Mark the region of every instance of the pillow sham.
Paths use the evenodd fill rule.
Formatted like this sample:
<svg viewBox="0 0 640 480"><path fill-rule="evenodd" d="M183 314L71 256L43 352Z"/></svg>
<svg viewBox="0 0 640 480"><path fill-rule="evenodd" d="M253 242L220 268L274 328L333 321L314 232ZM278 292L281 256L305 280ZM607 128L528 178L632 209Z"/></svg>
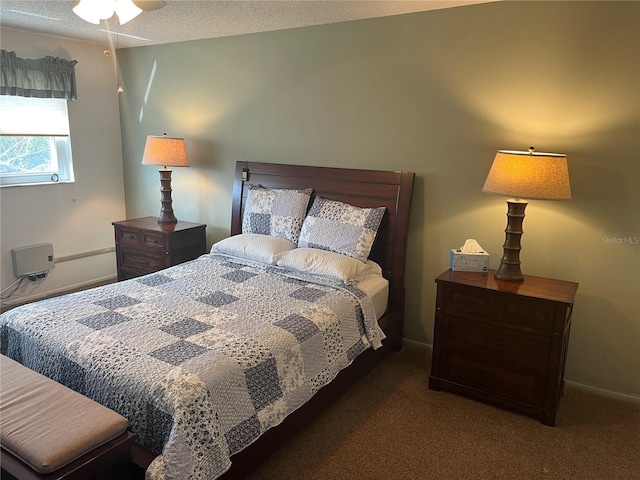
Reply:
<svg viewBox="0 0 640 480"><path fill-rule="evenodd" d="M211 253L222 253L240 258L259 262L272 265L276 265L277 257L284 252L296 248L296 244L286 239L267 235L257 234L240 234L223 239L212 246Z"/></svg>
<svg viewBox="0 0 640 480"><path fill-rule="evenodd" d="M242 226L242 233L248 233L268 235L283 238L297 243L307 208L312 189L273 189L252 185L249 190L244 210Z"/></svg>
<svg viewBox="0 0 640 480"><path fill-rule="evenodd" d="M370 260L364 263L354 258L333 252L311 248L297 248L283 253L278 257L276 265L291 270L322 276L329 279L350 284L358 282L371 276L382 276L382 269L378 264Z"/></svg>
<svg viewBox="0 0 640 480"><path fill-rule="evenodd" d="M366 262L381 221L385 211L385 207L371 208L360 208L338 201L316 197L309 212L304 220L298 242L298 247L308 247L331 251L352 257L361 261Z"/></svg>

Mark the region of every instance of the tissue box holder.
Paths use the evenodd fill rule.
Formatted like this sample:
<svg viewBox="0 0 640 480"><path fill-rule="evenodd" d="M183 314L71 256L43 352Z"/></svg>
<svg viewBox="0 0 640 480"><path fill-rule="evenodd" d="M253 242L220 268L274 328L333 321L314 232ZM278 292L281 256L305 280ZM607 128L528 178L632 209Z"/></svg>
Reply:
<svg viewBox="0 0 640 480"><path fill-rule="evenodd" d="M450 269L454 271L483 272L488 272L489 268L489 260L490 256L487 252L469 253L464 253L459 249L451 249L450 258Z"/></svg>

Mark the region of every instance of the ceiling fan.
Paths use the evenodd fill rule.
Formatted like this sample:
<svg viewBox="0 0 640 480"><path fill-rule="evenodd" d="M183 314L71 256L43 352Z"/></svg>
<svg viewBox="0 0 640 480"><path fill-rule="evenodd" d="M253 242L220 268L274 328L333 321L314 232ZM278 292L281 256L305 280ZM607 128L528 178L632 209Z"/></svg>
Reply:
<svg viewBox="0 0 640 480"><path fill-rule="evenodd" d="M115 14L117 15L120 25L123 25L144 11L149 11L159 9L166 5L165 0L81 0L73 9L74 13L84 20L94 24L99 24L101 20L109 19Z"/></svg>
<svg viewBox="0 0 640 480"><path fill-rule="evenodd" d="M144 11L148 11L155 10L161 8L166 5L166 1L162 0L132 0L136 5Z"/></svg>

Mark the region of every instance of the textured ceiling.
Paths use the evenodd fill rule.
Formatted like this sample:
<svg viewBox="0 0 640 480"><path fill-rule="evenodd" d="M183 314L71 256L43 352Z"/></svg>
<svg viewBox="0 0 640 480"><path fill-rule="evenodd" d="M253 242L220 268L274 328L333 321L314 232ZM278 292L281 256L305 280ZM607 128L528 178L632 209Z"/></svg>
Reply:
<svg viewBox="0 0 640 480"><path fill-rule="evenodd" d="M121 27L114 17L97 26L84 21L71 12L79 0L0 0L0 28L13 28L100 43L109 42L109 31L117 34L119 48L178 42L340 22L461 6L487 2L493 0L433 0L429 1L413 0L389 0L385 1L367 0L337 0L333 1L307 0L281 1L277 0L196 1L186 0L168 0L163 8L145 12Z"/></svg>

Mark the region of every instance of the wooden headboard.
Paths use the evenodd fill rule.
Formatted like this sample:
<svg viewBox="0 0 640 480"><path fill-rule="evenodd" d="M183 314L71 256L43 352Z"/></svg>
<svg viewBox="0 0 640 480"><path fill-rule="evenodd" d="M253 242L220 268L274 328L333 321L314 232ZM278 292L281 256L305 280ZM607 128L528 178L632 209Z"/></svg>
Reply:
<svg viewBox="0 0 640 480"><path fill-rule="evenodd" d="M369 257L382 266L384 275L389 281L389 311L402 315L404 308L404 283L408 229L411 200L415 174L410 172L366 170L303 166L252 162L248 163L239 161L236 165L233 193L231 236L241 233L243 207L250 184L271 188L314 188L309 207L316 195L329 199L341 201L355 206L368 208L384 206L386 210ZM246 176L247 180L243 180L244 169L248 169Z"/></svg>

